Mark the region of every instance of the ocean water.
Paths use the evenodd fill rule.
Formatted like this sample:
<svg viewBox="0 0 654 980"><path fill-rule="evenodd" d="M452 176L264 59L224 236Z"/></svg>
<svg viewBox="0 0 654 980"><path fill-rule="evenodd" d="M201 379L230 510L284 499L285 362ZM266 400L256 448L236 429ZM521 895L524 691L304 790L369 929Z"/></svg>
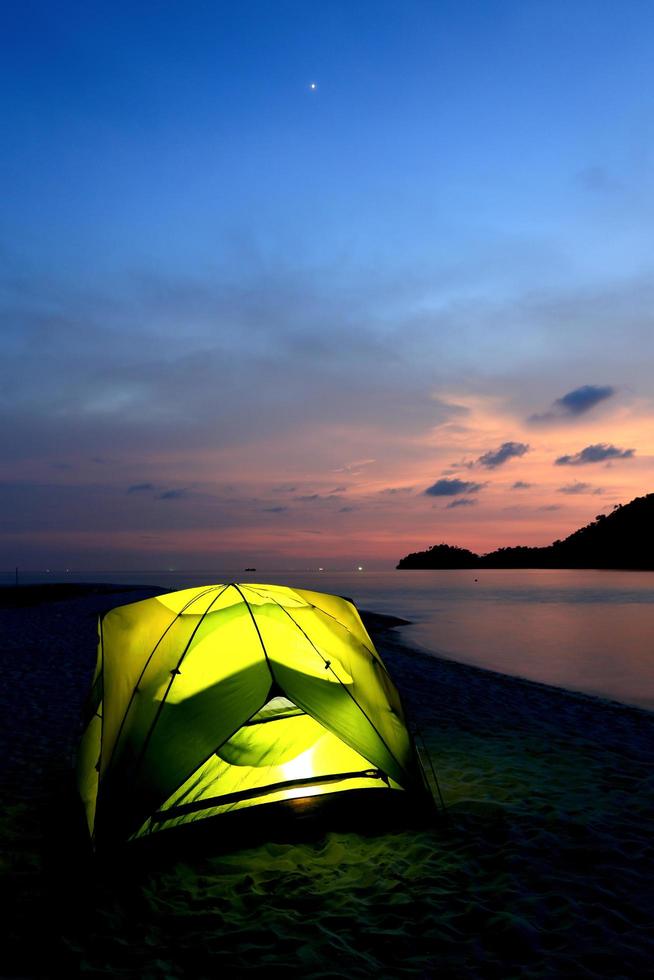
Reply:
<svg viewBox="0 0 654 980"><path fill-rule="evenodd" d="M400 630L408 642L431 654L525 678L621 701L654 710L654 572L562 570L343 571L269 571L253 573L225 569L205 572L104 572L31 574L22 576L21 581L68 580L150 584L172 590L196 585L229 581L273 582L349 596L361 608L396 615L412 622Z"/></svg>

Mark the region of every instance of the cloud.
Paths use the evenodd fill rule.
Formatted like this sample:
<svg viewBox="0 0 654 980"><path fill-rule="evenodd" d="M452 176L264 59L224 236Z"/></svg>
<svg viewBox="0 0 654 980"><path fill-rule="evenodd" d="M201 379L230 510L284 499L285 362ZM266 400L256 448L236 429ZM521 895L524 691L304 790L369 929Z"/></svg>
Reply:
<svg viewBox="0 0 654 980"><path fill-rule="evenodd" d="M542 414L535 414L529 417L528 421L534 423L552 421L560 419L573 418L585 414L601 402L613 396L617 392L613 386L584 385L570 391L554 401L550 410Z"/></svg>
<svg viewBox="0 0 654 980"><path fill-rule="evenodd" d="M467 494L472 494L482 489L484 484L466 481L461 480L457 478L453 479L441 478L423 492L430 496L455 496Z"/></svg>
<svg viewBox="0 0 654 980"><path fill-rule="evenodd" d="M552 504L554 505L544 505L538 508L539 511L549 512L552 511L556 511L561 509L560 505Z"/></svg>
<svg viewBox="0 0 654 980"><path fill-rule="evenodd" d="M648 328L654 294L654 278L628 279L623 270L596 283L562 285L543 276L543 263L529 253L534 279L516 278L508 258L525 259L523 243L512 245L500 263L494 240L487 259L503 276L511 268L511 291L496 293L491 276L474 297L470 288L480 269L461 266L461 279L444 284L425 268L366 274L363 266L310 263L299 268L266 254L258 261L213 267L202 279L163 274L157 279L129 272L124 281L80 289L45 281L27 269L21 294L8 293L2 329L9 332L0 369L0 451L7 476L48 480L51 460L71 460L79 489L57 490L57 511L53 514L52 491L31 494L29 512L18 492L3 515L9 531L20 521L27 537L56 518L70 528L106 535L107 549L114 548L114 528L134 535L154 530L157 541L175 531L234 528L234 548L306 552L294 520L311 519L334 539L334 552L364 551L363 529L373 550L392 552L392 538L422 524L421 496L430 473L463 480L492 480L493 467L446 472L442 463L498 449L498 438L533 439L529 462L536 456L534 438L508 421L550 408L558 390L572 395L581 382L630 380L649 416L654 335ZM351 488L375 504L360 506L362 539L340 532L334 517L343 503L321 500L293 509L296 494L324 493L350 477L334 471L344 466L368 473L375 457L374 478ZM547 463L590 438L642 442L603 429L554 445ZM612 409L617 400L600 401L588 416L571 413L562 395L559 411L578 424ZM178 486L181 475L189 489L187 500L152 506L157 495ZM429 494L437 507L476 495L438 490ZM531 495L510 489L520 465L506 469L505 490L517 505ZM290 509L283 522L260 509L285 500ZM479 548L494 534L492 519L476 525ZM410 478L414 493L377 496L374 491L401 487ZM574 469L580 479L596 478L593 470ZM490 492L490 486L479 497L478 513Z"/></svg>
<svg viewBox="0 0 654 980"><path fill-rule="evenodd" d="M324 268L308 276L305 269L255 262L237 274L161 277L135 272L110 292L80 291L33 276L16 297L5 280L0 305L0 331L9 335L0 365L0 423L10 421L11 434L0 424L0 454L14 460L92 457L100 444L115 446L124 460L171 452L237 451L245 446L278 445L285 461L304 454L300 439L313 431L339 430L340 440L313 439L312 450L328 471L354 475L407 449L407 437L420 437L460 413L461 409L433 396L429 357L413 358L411 345L399 347L394 334L404 328L399 312L388 332L379 330L378 316L384 309L377 284L364 278L353 292L350 281L335 282Z"/></svg>
<svg viewBox="0 0 654 980"><path fill-rule="evenodd" d="M463 497L464 498L457 499L449 503L446 507L446 509L452 509L456 507L467 506L471 506L477 504L477 500L473 498Z"/></svg>
<svg viewBox="0 0 654 980"><path fill-rule="evenodd" d="M266 507L262 508L262 511L268 513L279 513L287 511L289 509L285 506L272 506L270 507Z"/></svg>
<svg viewBox="0 0 654 980"><path fill-rule="evenodd" d="M583 494L591 494L598 495L604 492L603 488L596 487L584 482L576 481L576 482L559 487L557 492L570 495Z"/></svg>
<svg viewBox="0 0 654 980"><path fill-rule="evenodd" d="M162 492L159 494L157 499L164 500L180 499L188 496L188 490L185 488L174 488Z"/></svg>
<svg viewBox="0 0 654 980"><path fill-rule="evenodd" d="M585 385L568 393L554 402L554 407L565 413L575 415L584 414L600 402L614 395L616 390L611 386L605 386Z"/></svg>
<svg viewBox="0 0 654 980"><path fill-rule="evenodd" d="M330 505L340 502L345 499L342 493L338 492L344 488L337 488L326 493L320 493L316 492L309 494L295 496L291 499L296 502L315 503Z"/></svg>
<svg viewBox="0 0 654 980"><path fill-rule="evenodd" d="M334 472L345 473L354 476L359 474L360 470L375 463L377 459L373 458L367 458L365 459L357 460L335 469Z"/></svg>
<svg viewBox="0 0 654 980"><path fill-rule="evenodd" d="M515 442L509 441L502 444L498 449L487 452L478 458L475 465L480 465L491 469L496 468L511 459L523 456L529 451L529 445L524 443Z"/></svg>
<svg viewBox="0 0 654 980"><path fill-rule="evenodd" d="M129 494L144 492L149 491L154 491L154 485L148 482L144 482L131 485L128 487L127 492Z"/></svg>
<svg viewBox="0 0 654 980"><path fill-rule="evenodd" d="M532 488L532 484L519 480L514 482L511 489L516 490L520 490Z"/></svg>
<svg viewBox="0 0 654 980"><path fill-rule="evenodd" d="M555 465L583 465L602 462L615 459L625 459L633 457L635 453L635 449L621 449L609 444L600 443L588 446L575 454L561 456L555 460Z"/></svg>
<svg viewBox="0 0 654 980"><path fill-rule="evenodd" d="M388 487L378 491L380 494L389 495L393 495L409 493L413 491L413 486L403 487Z"/></svg>

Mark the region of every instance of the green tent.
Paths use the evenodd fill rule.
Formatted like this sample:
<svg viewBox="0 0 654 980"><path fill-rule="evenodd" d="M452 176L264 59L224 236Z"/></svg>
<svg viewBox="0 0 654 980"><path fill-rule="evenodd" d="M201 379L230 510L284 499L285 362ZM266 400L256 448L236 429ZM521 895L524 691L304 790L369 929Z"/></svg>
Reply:
<svg viewBox="0 0 654 980"><path fill-rule="evenodd" d="M399 793L422 792L421 769L406 725L400 698L352 602L326 594L278 586L229 583L174 592L116 608L100 619L98 659L78 761L78 783L91 835L98 844L140 838L154 832L255 805L357 789Z"/></svg>

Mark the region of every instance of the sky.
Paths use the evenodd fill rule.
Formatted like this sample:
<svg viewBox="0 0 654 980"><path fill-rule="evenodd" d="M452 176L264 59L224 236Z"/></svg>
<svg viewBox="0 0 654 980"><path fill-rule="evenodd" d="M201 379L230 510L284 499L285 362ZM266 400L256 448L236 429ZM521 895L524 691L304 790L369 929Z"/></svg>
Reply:
<svg viewBox="0 0 654 980"><path fill-rule="evenodd" d="M25 2L4 4L0 18L0 341L0 568L149 569L255 564L260 568L392 566L406 553L446 541L483 553L501 545L544 545L654 487L654 100L654 6L598 0L276 2Z"/></svg>

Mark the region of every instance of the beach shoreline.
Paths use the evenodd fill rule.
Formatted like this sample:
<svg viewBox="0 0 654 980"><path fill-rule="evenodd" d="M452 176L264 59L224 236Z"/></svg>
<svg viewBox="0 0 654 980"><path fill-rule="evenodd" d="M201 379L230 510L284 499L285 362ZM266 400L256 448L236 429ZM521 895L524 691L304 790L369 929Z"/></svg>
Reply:
<svg viewBox="0 0 654 980"><path fill-rule="evenodd" d="M647 974L654 951L652 878L654 855L649 834L654 807L654 714L642 709L428 655L403 642L400 619L366 611L362 616L427 746L447 806L447 820L425 829L363 838L339 831L312 843L264 845L223 857L208 854L199 864L177 863L121 888L116 882L95 888L83 929L71 916L58 919L48 955L90 975L211 976L220 968L238 974L285 969L293 975L317 976L528 977L639 977ZM11 901L9 959L13 976L45 976L42 953L29 948L27 927L53 890L43 858L43 831L54 788L68 770L79 730L78 719L95 663L98 613L166 590L108 585L53 598L33 593L34 604L0 602L0 648L5 682L0 704L4 747L0 768L3 797L3 890ZM136 902L139 910L139 931L128 920Z"/></svg>

